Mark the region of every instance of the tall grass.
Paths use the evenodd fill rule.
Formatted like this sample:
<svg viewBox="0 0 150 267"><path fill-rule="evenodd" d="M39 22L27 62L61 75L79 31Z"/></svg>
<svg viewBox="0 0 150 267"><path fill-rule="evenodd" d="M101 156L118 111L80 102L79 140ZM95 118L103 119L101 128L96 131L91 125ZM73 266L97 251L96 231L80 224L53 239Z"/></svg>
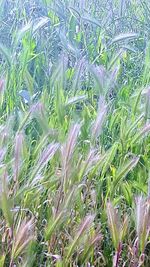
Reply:
<svg viewBox="0 0 150 267"><path fill-rule="evenodd" d="M150 9L148 1L89 1L58 1L46 0L36 1L8 1L2 0L0 12L0 196L0 267L27 266L54 266L58 267L75 266L127 266L134 267L150 265L150 207L149 168L150 158L149 134L150 130L149 105L149 54L150 46L149 17Z"/></svg>

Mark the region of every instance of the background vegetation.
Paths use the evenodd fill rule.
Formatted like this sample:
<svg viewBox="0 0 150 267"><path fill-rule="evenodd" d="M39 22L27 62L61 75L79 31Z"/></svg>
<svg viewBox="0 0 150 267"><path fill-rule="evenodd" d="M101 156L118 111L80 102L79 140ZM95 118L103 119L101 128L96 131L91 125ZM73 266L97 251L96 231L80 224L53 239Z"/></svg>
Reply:
<svg viewBox="0 0 150 267"><path fill-rule="evenodd" d="M0 0L0 7L0 267L7 266L11 267L16 266L55 266L59 267L76 266L126 266L131 267L150 266L150 188L149 184L150 164L150 41L150 5L148 0L85 0L61 0L37 0L33 1L23 0Z"/></svg>

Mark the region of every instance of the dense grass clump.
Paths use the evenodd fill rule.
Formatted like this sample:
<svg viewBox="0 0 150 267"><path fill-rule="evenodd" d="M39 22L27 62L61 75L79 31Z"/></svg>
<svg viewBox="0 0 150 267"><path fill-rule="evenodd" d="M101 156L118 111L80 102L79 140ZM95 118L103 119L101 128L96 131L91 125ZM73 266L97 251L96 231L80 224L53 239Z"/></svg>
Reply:
<svg viewBox="0 0 150 267"><path fill-rule="evenodd" d="M135 1L127 0L88 0L84 1L76 0L38 0L32 1L26 0L0 0L0 7L0 267L11 267L18 266L35 267L54 266L58 267L85 266L129 267L150 266L150 155L150 30L149 26L150 4L148 0Z"/></svg>

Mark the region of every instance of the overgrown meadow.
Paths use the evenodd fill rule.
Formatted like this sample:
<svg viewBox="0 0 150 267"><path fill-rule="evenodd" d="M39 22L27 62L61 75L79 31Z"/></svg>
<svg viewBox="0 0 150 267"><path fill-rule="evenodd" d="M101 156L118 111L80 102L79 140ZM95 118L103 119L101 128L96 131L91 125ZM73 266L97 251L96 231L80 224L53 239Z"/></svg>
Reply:
<svg viewBox="0 0 150 267"><path fill-rule="evenodd" d="M150 266L150 185L149 181L150 171L150 77L150 4L148 0L54 0L0 0L0 7L0 267L73 267L82 266L131 267Z"/></svg>

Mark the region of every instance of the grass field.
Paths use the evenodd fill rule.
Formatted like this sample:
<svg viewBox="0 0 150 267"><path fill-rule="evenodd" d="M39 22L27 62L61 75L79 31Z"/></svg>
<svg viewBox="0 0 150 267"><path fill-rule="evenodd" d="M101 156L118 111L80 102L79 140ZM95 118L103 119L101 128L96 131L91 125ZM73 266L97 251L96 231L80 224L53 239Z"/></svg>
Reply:
<svg viewBox="0 0 150 267"><path fill-rule="evenodd" d="M82 266L131 267L150 266L150 124L150 2L146 0L54 0L0 0L0 267L73 267Z"/></svg>

